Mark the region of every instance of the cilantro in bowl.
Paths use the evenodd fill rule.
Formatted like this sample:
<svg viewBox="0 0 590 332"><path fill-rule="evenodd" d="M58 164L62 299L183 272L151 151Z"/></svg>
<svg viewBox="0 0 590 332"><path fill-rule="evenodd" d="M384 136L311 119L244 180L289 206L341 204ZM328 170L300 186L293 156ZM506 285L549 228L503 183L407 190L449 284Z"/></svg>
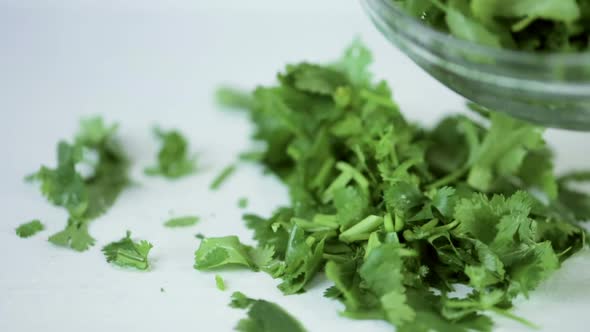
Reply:
<svg viewBox="0 0 590 332"><path fill-rule="evenodd" d="M416 17L425 23L441 31L446 32L458 38L493 47L538 52L575 52L590 51L590 0L392 0L403 8L411 15Z"/></svg>

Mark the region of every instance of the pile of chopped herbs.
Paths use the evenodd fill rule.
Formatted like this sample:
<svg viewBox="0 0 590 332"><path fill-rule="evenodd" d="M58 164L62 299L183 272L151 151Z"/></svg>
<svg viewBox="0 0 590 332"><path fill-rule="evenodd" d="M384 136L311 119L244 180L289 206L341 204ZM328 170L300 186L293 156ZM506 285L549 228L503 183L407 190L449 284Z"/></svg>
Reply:
<svg viewBox="0 0 590 332"><path fill-rule="evenodd" d="M269 218L245 215L246 225L253 230L257 247L244 246L236 236L204 239L195 254L195 269L209 270L231 265L241 265L266 272L282 281L278 287L285 294L302 293L317 274L323 272L333 284L324 295L341 301L345 305L341 315L356 319L382 319L396 326L399 332L491 330L493 323L486 313L495 313L532 325L511 313L512 302L518 295L526 296L558 269L562 262L585 247L586 232L578 223L590 218L590 197L576 190L572 183L590 178L586 172L559 177L554 174L552 152L542 138L544 129L474 105L474 116L454 115L444 118L431 130L408 121L402 114L386 82L374 83L368 70L372 55L356 42L337 63L320 65L305 62L288 66L278 77L278 85L257 87L248 100L241 92L231 97L230 90L224 89L223 99L227 104L250 105L248 110L256 129L254 138L266 144L258 160L289 187L291 206L280 208ZM454 291L467 288L466 295Z"/></svg>
<svg viewBox="0 0 590 332"><path fill-rule="evenodd" d="M267 218L254 215L244 215L247 226L253 230L257 246L244 245L237 236L208 237L198 234L200 245L194 256L196 270L216 270L233 264L264 272L282 280L278 288L285 294L302 293L318 273L324 273L333 284L324 295L344 303L343 316L356 319L383 319L404 332L491 330L493 323L487 314L496 313L532 326L530 322L511 313L512 301L519 295L527 296L568 258L586 246L586 231L579 223L590 219L590 196L578 190L577 183L590 181L590 171L577 171L561 176L555 176L552 153L542 137L544 129L472 104L473 116L449 115L430 130L405 120L385 82L374 83L368 69L372 54L356 41L338 62L325 66L305 62L288 66L278 77L278 85L257 88L252 94L225 88L216 95L224 105L247 109L256 128L255 139L264 143L264 150L243 155L243 159L259 161L288 186L292 203ZM56 168L43 167L27 179L40 183L41 191L48 201L69 211L67 227L49 238L52 243L82 251L95 243L88 231L88 223L106 211L129 183L129 161L116 139L117 125L106 126L100 117L82 121L81 130L72 143L59 142ZM238 292L233 294L231 306L248 310L248 317L238 322L237 331L306 331L300 323L273 302L251 299ZM188 153L188 141L177 131L155 131L163 143L157 157L157 165L146 170L147 175L161 175L171 179L184 176L195 171L195 161ZM102 247L107 262L146 271L150 266L148 258L152 243L133 240L129 231L124 238ZM475 11L480 1L429 1L403 1L412 10L438 10L440 19L457 5L455 16ZM17 236L29 237L45 228L37 219L16 228ZM197 216L183 216L167 220L166 227L189 227L199 222ZM211 182L210 190L217 190L236 169L232 163ZM511 24L522 32L547 17L539 14ZM220 291L227 288L222 276L216 274L215 281ZM246 197L237 202L241 209L248 205ZM587 2L577 1L580 8L588 9ZM498 18L496 14L489 14L489 22Z"/></svg>
<svg viewBox="0 0 590 332"><path fill-rule="evenodd" d="M493 47L528 51L545 52L565 52L590 51L590 0L391 0L406 10L410 15L414 16L430 26L459 38Z"/></svg>
<svg viewBox="0 0 590 332"><path fill-rule="evenodd" d="M53 168L42 166L38 172L26 178L30 181L39 182L41 191L48 201L67 210L70 215L65 229L51 236L48 241L61 246L68 246L77 251L84 251L94 244L95 240L88 232L89 222L103 214L115 201L121 192L130 183L128 175L129 162L116 137L117 125L106 126L102 118L97 117L87 119L82 121L80 131L71 144L65 141L59 142L57 150L57 166Z"/></svg>

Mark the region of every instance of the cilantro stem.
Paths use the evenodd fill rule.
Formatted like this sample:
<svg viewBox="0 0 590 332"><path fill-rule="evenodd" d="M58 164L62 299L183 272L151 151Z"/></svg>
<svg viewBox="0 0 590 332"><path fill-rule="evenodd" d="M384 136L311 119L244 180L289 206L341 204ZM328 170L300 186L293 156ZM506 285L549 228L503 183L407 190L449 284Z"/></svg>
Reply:
<svg viewBox="0 0 590 332"><path fill-rule="evenodd" d="M399 232L397 231L401 231L404 228L405 222L403 217L396 213L395 215L394 226L394 231Z"/></svg>
<svg viewBox="0 0 590 332"><path fill-rule="evenodd" d="M395 230L391 214L387 213L384 218L384 228L386 232L390 233L395 231Z"/></svg>
<svg viewBox="0 0 590 332"><path fill-rule="evenodd" d="M211 184L210 187L211 190L217 190L231 174L235 171L236 167L236 166L232 164L223 169L215 178Z"/></svg>
<svg viewBox="0 0 590 332"><path fill-rule="evenodd" d="M510 312L509 311L494 307L492 307L488 309L495 313L508 318L516 321L526 326L537 330L541 328L537 325L521 317L517 316Z"/></svg>
<svg viewBox="0 0 590 332"><path fill-rule="evenodd" d="M340 234L339 239L344 242L352 242L362 240L367 240L369 237L371 232L377 229L383 222L383 218L375 215L370 215L355 225Z"/></svg>
<svg viewBox="0 0 590 332"><path fill-rule="evenodd" d="M456 181L467 173L468 169L469 168L464 166L448 174L444 177L426 186L426 189L433 189L441 187L447 185Z"/></svg>

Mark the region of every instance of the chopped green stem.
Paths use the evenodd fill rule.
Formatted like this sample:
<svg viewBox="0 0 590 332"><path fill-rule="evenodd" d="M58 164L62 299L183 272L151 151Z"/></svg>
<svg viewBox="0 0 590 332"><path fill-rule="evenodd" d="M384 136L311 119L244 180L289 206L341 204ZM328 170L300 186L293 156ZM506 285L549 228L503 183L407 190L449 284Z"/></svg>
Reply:
<svg viewBox="0 0 590 332"><path fill-rule="evenodd" d="M232 164L223 169L217 176L213 181L210 186L210 189L214 190L219 189L219 188L235 170L236 166Z"/></svg>
<svg viewBox="0 0 590 332"><path fill-rule="evenodd" d="M517 316L506 310L501 309L494 307L490 308L490 310L499 315L509 318L518 322L528 327L539 330L541 328L537 325L521 317Z"/></svg>
<svg viewBox="0 0 590 332"><path fill-rule="evenodd" d="M427 191L428 190L433 189L445 186L457 181L459 179L467 173L468 169L469 168L464 166L464 167L458 169L448 174L444 177L426 186Z"/></svg>
<svg viewBox="0 0 590 332"><path fill-rule="evenodd" d="M361 240L365 240L369 238L371 232L377 229L383 222L383 218L375 215L370 215L364 219L339 235L339 239L344 242L352 242Z"/></svg>

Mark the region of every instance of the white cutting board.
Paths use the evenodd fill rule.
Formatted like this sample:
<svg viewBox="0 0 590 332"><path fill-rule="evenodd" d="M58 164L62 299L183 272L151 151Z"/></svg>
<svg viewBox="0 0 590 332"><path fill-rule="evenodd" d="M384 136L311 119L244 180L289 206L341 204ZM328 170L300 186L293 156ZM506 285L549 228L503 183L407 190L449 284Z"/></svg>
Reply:
<svg viewBox="0 0 590 332"><path fill-rule="evenodd" d="M238 270L220 272L230 289L224 293L215 288L214 274L193 270L193 254L199 243L194 236L198 231L208 236L238 235L248 243L251 235L241 220L237 202L242 195L250 199L248 211L268 216L273 209L288 202L287 192L275 178L263 175L260 167L243 165L217 193L207 189L215 174L250 146L251 127L244 115L223 113L216 108L211 94L219 83L234 83L245 88L274 81L275 73L287 63L303 60L326 61L336 58L354 36L361 36L375 54L374 76L390 81L399 104L410 119L431 124L445 112L463 109L461 98L435 82L385 41L369 22L356 1L180 1L7 1L0 1L0 251L0 331L58 331L62 332L143 331L230 331L245 313L228 307L230 292L237 291L278 303L303 322L309 331L392 331L387 323L375 321L354 321L339 317L340 303L320 296L329 283L320 277L312 283L310 292L285 298L275 287L278 282L264 274ZM133 176L137 184L125 192L106 215L94 221L90 230L98 243L87 252L79 253L51 245L45 238L64 227L67 214L44 201L36 187L23 183L22 178L43 163L53 165L57 140L74 135L80 117L97 114L119 123L122 139L133 160ZM569 261L527 301L519 304L515 313L543 326L543 331L588 331L590 302L590 254L585 252ZM155 124L184 131L198 154L201 169L195 176L173 182L143 176L142 169L152 163L158 146L149 129ZM153 268L147 273L119 269L106 263L99 249L110 241L121 238L126 230L153 243ZM549 131L547 138L557 151L559 169L590 167L590 134ZM16 225L37 217L47 225L47 230L30 239L19 239L14 232ZM196 227L168 230L161 225L168 217L194 213L203 219ZM499 319L497 331L530 331L516 323Z"/></svg>

